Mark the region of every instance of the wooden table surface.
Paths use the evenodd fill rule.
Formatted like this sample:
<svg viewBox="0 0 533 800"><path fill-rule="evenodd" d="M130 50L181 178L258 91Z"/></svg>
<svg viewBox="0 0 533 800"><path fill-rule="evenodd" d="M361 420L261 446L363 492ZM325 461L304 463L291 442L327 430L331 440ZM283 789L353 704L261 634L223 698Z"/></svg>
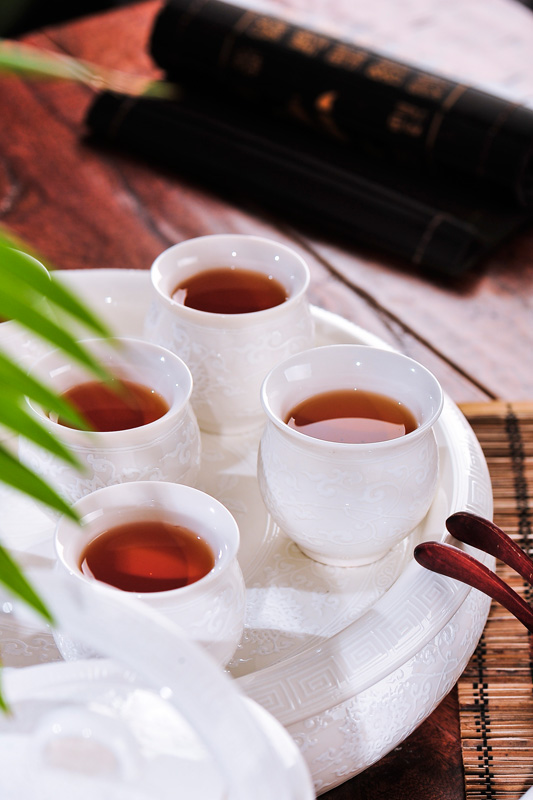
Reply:
<svg viewBox="0 0 533 800"><path fill-rule="evenodd" d="M342 248L318 233L312 238L243 200L236 205L198 185L129 157L98 150L84 140L83 118L93 95L89 89L68 83L27 82L5 77L0 79L0 224L24 239L59 269L122 267L148 269L155 256L171 244L198 235L226 232L255 233L284 241L303 253L312 270L311 301L346 317L431 368L454 401L533 400L533 228L527 229L505 244L470 276L454 283L421 274L408 265L362 248ZM524 43L533 41L533 13L509 0L437 3L433 0L410 0L404 3L383 0L378 9L358 8L349 0L316 0L304 10L332 18L368 46L389 47L396 57L411 58L480 85L533 101L533 62ZM381 762L324 796L331 800L363 798L399 800L460 800L464 795L456 691L452 692L422 726ZM147 2L27 35L26 41L100 64L142 74L156 74L147 52L147 40L160 2ZM283 5L298 8L297 0Z"/></svg>

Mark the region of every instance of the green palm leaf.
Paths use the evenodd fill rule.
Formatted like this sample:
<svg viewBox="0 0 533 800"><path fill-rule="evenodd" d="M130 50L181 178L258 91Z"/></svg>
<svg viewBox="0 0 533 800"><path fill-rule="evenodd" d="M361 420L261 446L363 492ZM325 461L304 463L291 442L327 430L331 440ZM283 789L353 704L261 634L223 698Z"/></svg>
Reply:
<svg viewBox="0 0 533 800"><path fill-rule="evenodd" d="M72 356L89 369L102 380L106 381L110 377L105 369L63 328L36 307L40 298L30 288L25 291L17 291L17 281L11 282L8 277L0 288L0 316L12 320L16 320L25 327L35 333L41 338L54 345Z"/></svg>
<svg viewBox="0 0 533 800"><path fill-rule="evenodd" d="M14 320L50 344L73 356L99 379L109 380L108 373L68 329L64 319L81 323L94 336L109 338L110 334L105 325L64 286L23 253L27 248L12 237L0 232L0 317ZM105 88L126 94L178 98L180 93L179 87L166 81L153 81L142 76L130 75L18 43L0 40L0 72L9 72L28 78L58 79L74 81L100 89ZM77 427L85 427L78 414L34 376L30 376L4 353L0 351L0 410L0 425L28 438L55 455L70 463L73 457L37 422L29 415L24 405L24 396L29 397L50 411L56 412ZM43 480L22 464L0 444L0 481L73 518L77 518L71 507ZM0 544L0 582L48 621L53 622L49 612L9 553ZM0 688L0 710L9 711Z"/></svg>
<svg viewBox="0 0 533 800"><path fill-rule="evenodd" d="M10 709L6 702L5 701L3 694L1 682L0 683L0 710L4 712L5 714L9 714L10 710Z"/></svg>
<svg viewBox="0 0 533 800"><path fill-rule="evenodd" d="M73 466L80 468L80 464L67 448L30 414L24 405L19 405L20 399L15 392L5 388L0 388L0 423L15 433L23 436L54 455Z"/></svg>
<svg viewBox="0 0 533 800"><path fill-rule="evenodd" d="M31 600L30 605L42 615L48 622L53 623L53 617L24 576L22 571L18 565L4 548L0 544L0 582L13 594L28 602L29 597Z"/></svg>
<svg viewBox="0 0 533 800"><path fill-rule="evenodd" d="M2 252L3 272L3 283L5 287L8 276L14 286L18 285L19 289L25 288L45 297L56 306L70 314L98 336L108 337L112 334L105 325L63 285L57 281L53 272L45 273L35 261L19 250L20 244L10 238L5 241L12 249L8 248Z"/></svg>
<svg viewBox="0 0 533 800"><path fill-rule="evenodd" d="M87 428L85 421L72 406L8 358L5 354L0 351L0 383L5 387L10 387L14 393L20 397L26 396L48 410L60 416L75 427L83 429Z"/></svg>
<svg viewBox="0 0 533 800"><path fill-rule="evenodd" d="M65 80L77 82L98 90L108 89L120 93L136 96L144 96L174 99L180 96L180 89L176 84L163 80L154 80L141 75L132 74L96 65L89 62L29 45L0 39L0 71L21 75L26 78Z"/></svg>
<svg viewBox="0 0 533 800"><path fill-rule="evenodd" d="M92 336L109 337L109 330L79 299L44 270L39 263L21 252L19 243L11 237L0 233L0 317L15 321L49 344L72 356L99 380L110 380L108 372L69 329L65 319L83 325ZM29 374L9 356L0 350L0 425L31 440L41 447L70 464L77 463L68 450L30 414L25 403L26 396L48 410L59 414L76 427L87 428L79 414L63 399L57 395L36 376ZM7 449L0 444L0 481L69 517L78 519L71 506L44 480L23 464ZM15 562L0 545L0 582L50 622L50 614ZM5 707L0 693L0 708Z"/></svg>
<svg viewBox="0 0 533 800"><path fill-rule="evenodd" d="M3 482L56 510L76 520L77 516L69 504L60 497L45 481L24 465L0 444L0 475Z"/></svg>

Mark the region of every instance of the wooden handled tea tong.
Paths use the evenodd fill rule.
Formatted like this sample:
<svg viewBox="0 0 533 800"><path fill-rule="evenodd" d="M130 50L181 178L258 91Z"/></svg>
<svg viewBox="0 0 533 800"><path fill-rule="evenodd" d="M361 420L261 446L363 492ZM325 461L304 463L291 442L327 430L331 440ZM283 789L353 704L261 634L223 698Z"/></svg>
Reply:
<svg viewBox="0 0 533 800"><path fill-rule="evenodd" d="M496 600L520 621L533 634L533 608L524 600L496 574L472 556L452 545L431 541L419 544L414 551L416 561L429 570L458 580L481 591ZM446 520L446 528L457 540L490 554L504 562L522 576L529 584L533 586L533 561L507 534L496 525L488 520L467 512L457 512Z"/></svg>

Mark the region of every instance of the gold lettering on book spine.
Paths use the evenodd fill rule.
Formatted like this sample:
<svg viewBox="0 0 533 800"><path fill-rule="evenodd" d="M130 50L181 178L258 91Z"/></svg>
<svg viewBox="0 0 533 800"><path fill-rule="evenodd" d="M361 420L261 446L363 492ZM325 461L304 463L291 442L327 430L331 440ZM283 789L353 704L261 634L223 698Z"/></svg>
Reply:
<svg viewBox="0 0 533 800"><path fill-rule="evenodd" d="M369 64L365 69L365 75L374 80L394 86L398 86L402 84L411 71L409 67L384 59Z"/></svg>
<svg viewBox="0 0 533 800"><path fill-rule="evenodd" d="M245 13L238 19L233 28L223 39L220 46L218 61L219 70L222 72L227 68L230 63L233 50L239 39L254 22L256 15L250 11L245 11Z"/></svg>
<svg viewBox="0 0 533 800"><path fill-rule="evenodd" d="M360 68L368 60L369 56L368 52L344 45L340 44L335 44L328 50L324 56L324 60L330 65L352 71Z"/></svg>
<svg viewBox="0 0 533 800"><path fill-rule="evenodd" d="M289 28L288 24L282 21L265 16L256 16L252 21L247 32L251 37L267 41L278 41L286 33Z"/></svg>
<svg viewBox="0 0 533 800"><path fill-rule="evenodd" d="M289 47L302 53L309 56L316 56L331 44L329 39L309 31L298 29L291 34L288 43Z"/></svg>
<svg viewBox="0 0 533 800"><path fill-rule="evenodd" d="M420 97L436 101L440 101L451 88L451 84L447 81L435 76L420 74L416 74L408 82L405 88L408 93Z"/></svg>
<svg viewBox="0 0 533 800"><path fill-rule="evenodd" d="M392 133L402 134L416 138L423 134L425 124L428 114L427 110L403 101L396 103L393 110L387 120L387 127Z"/></svg>
<svg viewBox="0 0 533 800"><path fill-rule="evenodd" d="M321 126L337 138L344 140L348 139L347 135L339 128L334 118L334 107L339 94L335 91L330 91L322 94L317 97L314 102L315 111L317 112L318 120Z"/></svg>

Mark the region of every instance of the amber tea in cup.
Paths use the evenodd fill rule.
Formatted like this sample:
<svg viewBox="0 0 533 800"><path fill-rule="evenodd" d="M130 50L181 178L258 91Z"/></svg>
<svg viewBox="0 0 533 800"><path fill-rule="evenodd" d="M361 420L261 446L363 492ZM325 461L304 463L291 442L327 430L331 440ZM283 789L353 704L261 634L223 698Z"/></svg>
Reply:
<svg viewBox="0 0 533 800"><path fill-rule="evenodd" d="M160 418L169 411L169 404L160 394L150 387L132 381L112 379L108 384L98 381L89 381L75 385L62 393L61 397L69 402L75 408L94 431L104 432L126 430L148 424ZM50 414L50 418L64 426L73 427L70 423L60 417L56 419Z"/></svg>
<svg viewBox="0 0 533 800"><path fill-rule="evenodd" d="M81 556L79 566L83 574L125 591L141 593L167 591L191 584L199 580L211 571L215 563L214 553L207 542L189 528L163 520L128 521L104 531L88 543Z"/></svg>
<svg viewBox="0 0 533 800"><path fill-rule="evenodd" d="M253 270L228 266L209 269L192 275L178 284L172 295L172 299L188 307L206 312L224 314L239 314L256 312L277 306L285 302L288 296L286 288L271 274L260 272Z"/></svg>
<svg viewBox="0 0 533 800"><path fill-rule="evenodd" d="M334 390L317 394L305 399L297 404L286 417L285 422L291 428L312 437L330 442L362 444L386 441L408 434L417 428L418 424L412 412L402 403L386 395L361 389L351 388Z"/></svg>

